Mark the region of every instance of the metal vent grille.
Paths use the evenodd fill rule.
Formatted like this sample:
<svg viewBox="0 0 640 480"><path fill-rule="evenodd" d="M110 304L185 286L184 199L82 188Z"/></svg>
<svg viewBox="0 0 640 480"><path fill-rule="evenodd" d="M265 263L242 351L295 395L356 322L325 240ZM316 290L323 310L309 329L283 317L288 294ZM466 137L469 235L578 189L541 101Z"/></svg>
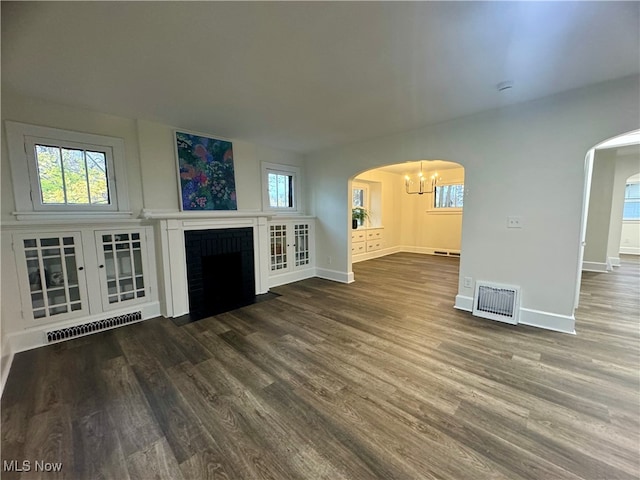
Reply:
<svg viewBox="0 0 640 480"><path fill-rule="evenodd" d="M493 320L514 324L518 323L517 317L519 309L520 288L516 286L511 286L479 281L476 284L473 311L473 315Z"/></svg>
<svg viewBox="0 0 640 480"><path fill-rule="evenodd" d="M138 311L127 314L96 321L76 325L62 329L46 332L46 339L48 343L54 342L80 336L99 331L138 321L142 319L142 312Z"/></svg>

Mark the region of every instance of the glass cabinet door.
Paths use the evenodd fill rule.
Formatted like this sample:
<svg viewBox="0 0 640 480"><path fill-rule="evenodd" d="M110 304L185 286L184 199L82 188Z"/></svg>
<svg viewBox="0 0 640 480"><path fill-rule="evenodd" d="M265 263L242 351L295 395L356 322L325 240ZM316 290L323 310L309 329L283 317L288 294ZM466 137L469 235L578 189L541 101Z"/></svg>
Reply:
<svg viewBox="0 0 640 480"><path fill-rule="evenodd" d="M287 257L287 232L286 225L282 224L283 225L270 225L270 267L271 271L285 270L288 266Z"/></svg>
<svg viewBox="0 0 640 480"><path fill-rule="evenodd" d="M19 247L23 252L26 265L29 301L23 301L23 305L30 305L34 320L46 321L51 317L80 315L86 307L86 287L83 269L80 236L76 234L52 234L40 236L23 236L17 240Z"/></svg>
<svg viewBox="0 0 640 480"><path fill-rule="evenodd" d="M295 267L306 265L310 263L309 231L309 224L299 224L294 224L295 252Z"/></svg>
<svg viewBox="0 0 640 480"><path fill-rule="evenodd" d="M103 292L103 308L118 306L124 302L130 302L143 299L147 296L144 274L145 273L144 260L145 251L143 235L139 232L123 232L103 231L96 234L100 262L99 266Z"/></svg>

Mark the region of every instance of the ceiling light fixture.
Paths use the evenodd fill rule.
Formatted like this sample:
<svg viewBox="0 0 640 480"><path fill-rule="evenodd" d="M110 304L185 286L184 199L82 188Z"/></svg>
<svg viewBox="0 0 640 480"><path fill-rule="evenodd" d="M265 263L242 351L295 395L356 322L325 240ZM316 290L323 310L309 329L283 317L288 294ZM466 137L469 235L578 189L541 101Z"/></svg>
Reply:
<svg viewBox="0 0 640 480"><path fill-rule="evenodd" d="M422 166L422 160L420 163L420 170L415 179L413 179L408 175L405 176L405 186L407 194L417 194L421 195L425 193L433 193L437 187L438 182L440 179L436 171L430 178L430 190L425 190L425 186L426 178L425 178ZM418 189L413 191L412 192L410 187L415 184L418 184Z"/></svg>

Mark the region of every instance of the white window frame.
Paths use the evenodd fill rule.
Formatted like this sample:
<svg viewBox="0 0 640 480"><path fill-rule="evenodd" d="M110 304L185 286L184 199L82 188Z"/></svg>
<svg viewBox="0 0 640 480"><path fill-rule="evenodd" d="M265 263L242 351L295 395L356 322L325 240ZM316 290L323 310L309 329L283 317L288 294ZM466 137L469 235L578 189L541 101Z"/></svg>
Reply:
<svg viewBox="0 0 640 480"><path fill-rule="evenodd" d="M624 215L624 207L628 203L635 203L640 202L640 198L636 197L627 197L627 189L628 189L630 185L636 185L639 183L637 182L626 182L625 185L625 194L623 204L623 222L639 222L640 218L625 218Z"/></svg>
<svg viewBox="0 0 640 480"><path fill-rule="evenodd" d="M352 202L352 209L356 207L353 206L353 190L363 190L364 194L363 195L363 203L364 203L363 207L367 212L369 216L363 223L358 226L365 228L369 226L371 213L371 208L369 185L364 183L352 182L352 193L351 198Z"/></svg>
<svg viewBox="0 0 640 480"><path fill-rule="evenodd" d="M302 209L300 198L301 184L300 168L295 166L262 162L263 207L263 211L283 213L299 213ZM293 207L271 207L269 197L269 186L268 177L269 173L282 175L291 176L293 185L292 197Z"/></svg>
<svg viewBox="0 0 640 480"><path fill-rule="evenodd" d="M119 138L78 132L15 122L6 121L5 125L11 170L16 211L12 212L18 220L33 219L44 219L97 216L101 218L106 216L119 218L130 217L124 149L124 141ZM108 205L50 205L42 203L36 158L34 148L35 143L62 147L101 151L106 153L110 204Z"/></svg>
<svg viewBox="0 0 640 480"><path fill-rule="evenodd" d="M436 193L435 189L430 196L430 200L429 207L426 213L433 214L462 214L464 207L463 203L463 207L435 207ZM465 186L465 182L462 180L452 180L440 183L436 188L453 185L460 185Z"/></svg>

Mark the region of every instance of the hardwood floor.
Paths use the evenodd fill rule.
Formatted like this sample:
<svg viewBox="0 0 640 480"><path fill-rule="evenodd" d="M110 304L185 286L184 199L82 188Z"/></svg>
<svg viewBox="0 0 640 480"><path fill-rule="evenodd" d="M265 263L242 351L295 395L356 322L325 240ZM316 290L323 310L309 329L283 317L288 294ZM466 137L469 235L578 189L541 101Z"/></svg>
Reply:
<svg viewBox="0 0 640 480"><path fill-rule="evenodd" d="M458 267L457 259L409 254L398 254L354 265L357 282L348 286L314 278L274 289L281 297L180 327L165 319L157 319L19 354L15 358L2 401L2 461L31 461L31 472L4 472L2 478L133 479L430 479L637 479L640 474L640 319L640 264L637 257L626 257L614 274L584 274L581 306L577 314L577 336L491 322L453 309ZM59 473L35 472L36 461L64 462Z"/></svg>

